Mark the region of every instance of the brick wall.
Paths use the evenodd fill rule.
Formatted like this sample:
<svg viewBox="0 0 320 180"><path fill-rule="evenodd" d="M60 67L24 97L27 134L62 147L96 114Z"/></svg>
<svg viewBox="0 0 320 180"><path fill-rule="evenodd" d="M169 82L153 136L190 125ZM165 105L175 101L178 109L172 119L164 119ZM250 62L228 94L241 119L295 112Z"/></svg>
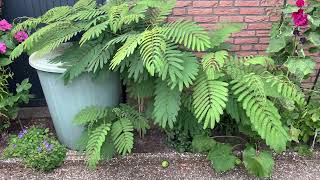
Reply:
<svg viewBox="0 0 320 180"><path fill-rule="evenodd" d="M246 28L241 32L235 34L230 38L229 42L233 44L233 50L237 52L240 55L249 55L264 54L269 42L269 31L272 25L272 23L279 20L280 16L271 11L277 6L281 6L284 0L178 0L172 16L169 20L182 19L180 18L196 21L202 26L208 29L214 29L217 22L222 22L226 21L231 22L241 22L246 24Z"/></svg>
<svg viewBox="0 0 320 180"><path fill-rule="evenodd" d="M268 46L269 38L270 40L269 34L272 23L278 21L280 18L280 9L284 2L284 0L177 0L177 4L173 11L173 15L168 19L171 20L184 19L196 21L202 26L210 30L215 28L216 23L225 21L232 22L238 22L245 23L246 25L244 30L233 35L228 41L233 44L233 51L242 56L253 55L261 55L265 54L265 51ZM306 86L311 86L314 77L306 81ZM288 4L294 4L296 0L288 0ZM317 68L320 68L319 54L317 54L318 63Z"/></svg>

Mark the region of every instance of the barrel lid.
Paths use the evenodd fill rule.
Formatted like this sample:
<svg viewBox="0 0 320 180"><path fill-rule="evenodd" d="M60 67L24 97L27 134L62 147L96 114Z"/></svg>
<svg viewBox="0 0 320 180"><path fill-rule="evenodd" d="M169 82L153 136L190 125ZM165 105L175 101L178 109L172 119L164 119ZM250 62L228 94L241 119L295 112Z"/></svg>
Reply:
<svg viewBox="0 0 320 180"><path fill-rule="evenodd" d="M63 54L64 50L71 46L73 44L71 43L66 43L64 44L63 44L54 50L48 53L42 54L41 54L38 52L34 52L29 58L29 64L34 68L41 71L53 73L63 73L67 70L61 66L64 64L60 63L50 63L50 61L59 56Z"/></svg>

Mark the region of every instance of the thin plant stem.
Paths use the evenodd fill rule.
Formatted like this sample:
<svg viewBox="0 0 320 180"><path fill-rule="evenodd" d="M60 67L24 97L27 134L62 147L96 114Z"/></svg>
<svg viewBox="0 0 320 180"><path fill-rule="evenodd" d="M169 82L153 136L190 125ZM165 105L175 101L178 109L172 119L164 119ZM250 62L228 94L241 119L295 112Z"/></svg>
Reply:
<svg viewBox="0 0 320 180"><path fill-rule="evenodd" d="M318 129L316 129L315 132L314 139L313 137L313 142L311 148L311 150L313 150L315 145L315 143L318 133Z"/></svg>

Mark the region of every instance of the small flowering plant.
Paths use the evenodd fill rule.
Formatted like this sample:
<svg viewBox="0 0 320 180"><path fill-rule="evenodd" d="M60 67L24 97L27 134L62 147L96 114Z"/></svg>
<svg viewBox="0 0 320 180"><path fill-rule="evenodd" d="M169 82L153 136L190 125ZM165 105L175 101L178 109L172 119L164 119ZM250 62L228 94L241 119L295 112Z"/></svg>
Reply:
<svg viewBox="0 0 320 180"><path fill-rule="evenodd" d="M18 103L29 103L29 98L33 97L29 93L31 86L27 78L20 83L22 84L17 84L16 93L14 94L9 92L7 87L9 79L13 77L13 75L9 70L8 65L12 63L9 57L12 51L18 44L22 42L28 38L28 34L24 31L20 31L15 33L14 34L12 28L14 27L4 19L0 21L0 133L6 130L10 125L10 120L15 119L17 114L18 108Z"/></svg>
<svg viewBox="0 0 320 180"><path fill-rule="evenodd" d="M283 14L280 22L274 24L273 28L272 28L270 44L269 43L268 51L272 56L278 63L279 65L283 65L288 71L288 75L300 82L304 79L308 78L314 72L315 68L315 61L309 54L320 52L320 1L314 0L296 0L295 5L285 5L285 8L283 10ZM306 52L307 49L310 52Z"/></svg>
<svg viewBox="0 0 320 180"><path fill-rule="evenodd" d="M59 143L58 141L53 138L48 129L44 129L33 127L29 129L24 129L16 135L11 135L8 147L4 150L4 157L7 158L13 158L11 157L21 158L23 162L27 167L31 167L43 171L50 171L62 164L65 158L66 152L66 148Z"/></svg>
<svg viewBox="0 0 320 180"><path fill-rule="evenodd" d="M28 38L28 34L24 31L19 31L15 33L12 32L13 25L8 22L4 19L2 20L0 20L0 66L6 66L13 62L10 60L9 59L10 54L15 47L20 43L24 41Z"/></svg>

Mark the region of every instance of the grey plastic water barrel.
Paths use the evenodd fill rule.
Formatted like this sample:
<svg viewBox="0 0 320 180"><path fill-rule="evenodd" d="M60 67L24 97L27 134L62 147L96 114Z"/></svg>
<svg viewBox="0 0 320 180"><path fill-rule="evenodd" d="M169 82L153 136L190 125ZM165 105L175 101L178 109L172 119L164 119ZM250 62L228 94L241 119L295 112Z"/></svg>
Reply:
<svg viewBox="0 0 320 180"><path fill-rule="evenodd" d="M82 126L76 126L73 122L75 115L83 109L89 106L97 105L102 106L116 106L119 104L120 94L120 79L119 74L107 72L96 79L93 79L87 74L82 75L74 80L71 84L65 85L62 77L60 76L65 72L65 68L60 68L61 64L51 64L49 61L61 54L64 48L62 47L50 53L41 56L37 55L37 52L32 54L29 59L29 63L33 68L37 69L37 71L48 106L59 141L71 149L76 149L76 144L84 129Z"/></svg>

